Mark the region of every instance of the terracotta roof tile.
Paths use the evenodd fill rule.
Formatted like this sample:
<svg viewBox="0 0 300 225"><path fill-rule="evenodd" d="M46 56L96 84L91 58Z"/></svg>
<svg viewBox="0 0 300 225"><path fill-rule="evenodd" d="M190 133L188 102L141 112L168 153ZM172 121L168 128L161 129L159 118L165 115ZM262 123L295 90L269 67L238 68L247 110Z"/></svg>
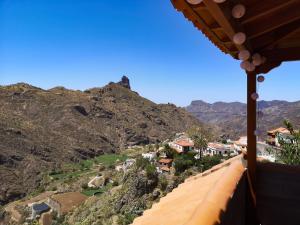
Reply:
<svg viewBox="0 0 300 225"><path fill-rule="evenodd" d="M280 128L277 128L273 130L268 131L269 134L273 134L280 133L290 134L289 130L283 127L278 127Z"/></svg>
<svg viewBox="0 0 300 225"><path fill-rule="evenodd" d="M168 164L173 162L173 159L163 158L159 160L159 163L164 163Z"/></svg>
<svg viewBox="0 0 300 225"><path fill-rule="evenodd" d="M170 172L170 168L163 166L165 167L161 167L162 172L163 171Z"/></svg>
<svg viewBox="0 0 300 225"><path fill-rule="evenodd" d="M153 205L151 209L145 211L143 215L134 220L133 225L204 225L212 225L219 221L220 212L226 208L226 204L232 195L238 182L244 173L245 169L242 163L242 156L240 155L222 163L203 173L189 178L170 193L164 197L157 203Z"/></svg>
<svg viewBox="0 0 300 225"><path fill-rule="evenodd" d="M193 147L194 145L195 144L187 140L180 140L174 143L177 143L175 144L185 147Z"/></svg>

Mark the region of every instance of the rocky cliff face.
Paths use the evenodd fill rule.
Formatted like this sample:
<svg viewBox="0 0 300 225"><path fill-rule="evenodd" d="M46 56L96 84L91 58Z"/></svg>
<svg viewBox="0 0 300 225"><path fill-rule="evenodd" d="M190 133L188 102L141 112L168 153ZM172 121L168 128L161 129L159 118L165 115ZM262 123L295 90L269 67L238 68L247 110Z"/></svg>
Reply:
<svg viewBox="0 0 300 225"><path fill-rule="evenodd" d="M43 171L57 167L66 162L76 162L82 159L90 158L105 153L119 151L128 146L159 142L171 136L176 132L183 132L189 127L196 124L202 125L184 109L171 104L163 105L158 105L142 97L130 90L129 79L123 78L120 84L112 83L102 88L95 88L84 91L68 90L62 87L57 87L49 90L45 90L22 83L14 85L0 87L0 178L1 182L0 193L0 203L4 204L11 200L21 197L38 186Z"/></svg>
<svg viewBox="0 0 300 225"><path fill-rule="evenodd" d="M231 138L236 138L242 135L246 135L246 104L238 102L226 103L222 102L218 102L211 104L207 103L203 101L199 100L200 101L193 101L187 108L187 110L197 117L199 120L204 121L219 128L219 133L226 135ZM258 121L259 128L266 134L266 131L283 125L283 120L286 119L290 120L296 127L300 127L300 101L295 102L279 101L260 101L258 105L260 110L263 112L264 116L260 119Z"/></svg>

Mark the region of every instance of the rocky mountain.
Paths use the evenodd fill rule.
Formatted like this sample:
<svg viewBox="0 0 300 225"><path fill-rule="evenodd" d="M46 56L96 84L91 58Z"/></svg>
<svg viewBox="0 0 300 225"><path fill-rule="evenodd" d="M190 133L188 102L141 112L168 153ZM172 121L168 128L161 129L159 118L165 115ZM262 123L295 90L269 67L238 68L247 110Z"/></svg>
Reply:
<svg viewBox="0 0 300 225"><path fill-rule="evenodd" d="M131 91L128 77L123 77L120 83L112 83L102 88L94 88L84 91L70 90L60 87L45 90L23 83L7 86L0 86L0 200L0 204L4 204L11 200L19 198L38 187L43 173L48 170L59 167L62 163L75 162L105 153L117 152L129 146L153 143L165 140L177 132L181 132L193 125L201 125L201 123L184 109L171 104L156 104L140 96L135 92Z"/></svg>
<svg viewBox="0 0 300 225"><path fill-rule="evenodd" d="M218 102L211 104L199 100L197 101L193 101L186 109L194 115L201 121L205 121L209 124L213 125L219 129L219 133L226 135L231 138L236 138L243 135L246 135L246 104L238 102L227 103L223 102ZM290 120L296 127L300 127L300 101L294 102L280 101L277 100L273 101L261 101L258 103L258 107L263 113L263 117L258 120L258 126L266 135L266 131L283 125L283 120L286 119Z"/></svg>

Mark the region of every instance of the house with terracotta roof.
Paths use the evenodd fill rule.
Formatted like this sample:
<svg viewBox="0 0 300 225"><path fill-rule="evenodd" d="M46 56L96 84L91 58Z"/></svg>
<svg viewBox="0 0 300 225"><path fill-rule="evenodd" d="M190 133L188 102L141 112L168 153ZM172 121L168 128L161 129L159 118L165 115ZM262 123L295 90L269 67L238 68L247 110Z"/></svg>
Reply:
<svg viewBox="0 0 300 225"><path fill-rule="evenodd" d="M279 127L279 128L274 129L267 132L268 136L266 143L270 145L280 147L280 145L279 140L282 139L286 140L286 142L291 135L289 130L283 127Z"/></svg>
<svg viewBox="0 0 300 225"><path fill-rule="evenodd" d="M182 153L186 153L190 151L194 150L194 145L193 141L188 138L184 139L175 140L174 142L169 143L170 147L176 151L176 152L180 154Z"/></svg>
<svg viewBox="0 0 300 225"><path fill-rule="evenodd" d="M161 158L158 162L161 167L166 167L170 168L172 165L173 159L165 158Z"/></svg>
<svg viewBox="0 0 300 225"><path fill-rule="evenodd" d="M206 149L203 151L203 155L206 156L223 155L221 156L237 155L239 155L238 154L233 145L229 144L225 144L213 142L209 142Z"/></svg>
<svg viewBox="0 0 300 225"><path fill-rule="evenodd" d="M162 158L158 160L158 163L157 172L162 173L164 172L169 173L171 171L172 163L173 163L173 159L166 158Z"/></svg>

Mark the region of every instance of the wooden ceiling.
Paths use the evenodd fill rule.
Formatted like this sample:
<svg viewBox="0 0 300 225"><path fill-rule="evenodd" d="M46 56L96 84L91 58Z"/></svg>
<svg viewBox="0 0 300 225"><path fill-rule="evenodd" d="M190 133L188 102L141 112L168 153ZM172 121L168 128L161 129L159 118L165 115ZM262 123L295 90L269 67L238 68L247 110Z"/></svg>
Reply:
<svg viewBox="0 0 300 225"><path fill-rule="evenodd" d="M248 49L253 54L258 53L266 57L266 61L263 65L256 67L256 73L266 73L278 66L283 62L288 61L300 60L300 0L228 0L223 3L218 4L211 0L203 0L201 4L195 5L190 4L185 0L171 0L175 8L183 13L186 18L193 22L194 26L203 32L219 49L237 59L239 50ZM231 14L231 9L237 4L243 4L246 8L246 13L242 18L238 19L233 18ZM235 45L232 40L235 33L244 32L248 38L243 45Z"/></svg>

